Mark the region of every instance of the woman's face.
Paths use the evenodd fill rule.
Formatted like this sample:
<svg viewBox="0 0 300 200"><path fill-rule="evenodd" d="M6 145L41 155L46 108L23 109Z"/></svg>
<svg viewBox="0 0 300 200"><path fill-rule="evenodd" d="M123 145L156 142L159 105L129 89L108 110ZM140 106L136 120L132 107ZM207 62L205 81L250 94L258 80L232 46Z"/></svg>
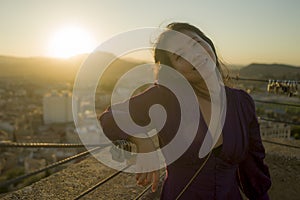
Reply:
<svg viewBox="0 0 300 200"><path fill-rule="evenodd" d="M212 49L208 43L202 39L199 35L194 32L186 30L184 30L180 32L190 37L192 39L182 39L182 37L179 38L175 36L170 38L167 42L168 46L172 45L173 49L174 49L174 53L169 53L169 56L171 63L175 69L185 76L188 81L195 83L203 82L203 78L197 71L201 71L201 73L204 77L208 74L213 72L215 69L216 57Z"/></svg>

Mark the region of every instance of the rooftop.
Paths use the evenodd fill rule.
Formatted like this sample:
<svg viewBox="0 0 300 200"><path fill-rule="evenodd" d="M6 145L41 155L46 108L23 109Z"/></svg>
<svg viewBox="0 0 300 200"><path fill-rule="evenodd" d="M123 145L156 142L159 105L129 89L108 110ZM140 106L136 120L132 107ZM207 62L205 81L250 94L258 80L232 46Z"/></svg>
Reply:
<svg viewBox="0 0 300 200"><path fill-rule="evenodd" d="M88 157L80 162L69 166L63 170L41 180L19 190L5 194L2 198L5 199L73 199L89 188L106 178L117 171L103 165L99 161L92 157ZM270 198L274 200L279 199L298 199L298 193L300 178L300 159L299 148L295 148L288 145L296 146L300 147L300 141L279 139L275 139L267 138L266 140L273 142L263 142L266 150L266 157L265 161L269 167L271 174L272 182L272 186L269 192ZM117 177L112 179L85 196L81 199L133 199L145 189L136 185L134 174L120 173ZM148 192L140 199L159 199L159 192L153 193ZM278 143L286 144L287 146L279 145L274 143Z"/></svg>

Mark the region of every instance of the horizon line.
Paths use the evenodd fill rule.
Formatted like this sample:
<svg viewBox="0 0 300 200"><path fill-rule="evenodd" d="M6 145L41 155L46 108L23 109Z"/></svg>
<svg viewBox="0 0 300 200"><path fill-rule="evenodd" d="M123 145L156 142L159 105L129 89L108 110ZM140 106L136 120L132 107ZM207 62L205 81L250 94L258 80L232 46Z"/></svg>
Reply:
<svg viewBox="0 0 300 200"><path fill-rule="evenodd" d="M28 59L39 58L52 59L61 60L65 60L65 61L73 59L77 57L83 56L87 56L91 53L80 53L82 54L77 54L66 58L62 57L46 56L47 55L41 56L23 56L7 54L0 54L0 57L15 58ZM234 66L239 68L241 67L245 67L253 64L257 64L274 65L287 65L293 67L300 67L300 63L299 65L283 63L273 62L258 62L254 61L252 62L243 64L235 63L231 63L225 62L225 66ZM124 60L131 60L142 61L146 61L146 58L145 60L141 59L137 59L132 57L128 57ZM104 51L103 53L105 53Z"/></svg>

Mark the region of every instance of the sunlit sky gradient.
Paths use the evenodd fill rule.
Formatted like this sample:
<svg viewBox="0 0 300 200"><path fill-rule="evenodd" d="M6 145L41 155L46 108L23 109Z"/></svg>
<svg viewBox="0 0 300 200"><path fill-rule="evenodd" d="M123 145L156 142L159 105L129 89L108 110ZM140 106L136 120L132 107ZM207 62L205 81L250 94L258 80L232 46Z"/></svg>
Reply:
<svg viewBox="0 0 300 200"><path fill-rule="evenodd" d="M197 26L205 32L214 42L219 53L225 62L232 64L248 64L254 62L291 64L300 66L300 0L253 0L249 1L229 0L220 1L212 0L203 1L199 0L184 1L176 0L132 0L128 1L118 0L97 1L91 0L82 1L78 0L63 1L57 0L50 1L28 0L0 0L0 7L0 55L26 56L49 56L49 42L57 31L68 26L78 27L90 34L97 46L103 41L118 33L140 27L161 26L173 21L181 21L188 22Z"/></svg>

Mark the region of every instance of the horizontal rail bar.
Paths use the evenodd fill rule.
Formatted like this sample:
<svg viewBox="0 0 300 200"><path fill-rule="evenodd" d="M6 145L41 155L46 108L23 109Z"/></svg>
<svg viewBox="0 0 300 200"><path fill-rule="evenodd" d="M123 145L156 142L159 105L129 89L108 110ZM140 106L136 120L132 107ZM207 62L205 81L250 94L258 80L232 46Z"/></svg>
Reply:
<svg viewBox="0 0 300 200"><path fill-rule="evenodd" d="M71 161L88 155L93 152L95 152L105 147L97 147L93 149L88 151L85 151L81 153L75 155L62 160L51 164L45 167L34 171L27 174L22 175L13 179L0 183L0 187L2 187L10 185L20 181L31 176L38 174L49 169L53 168Z"/></svg>
<svg viewBox="0 0 300 200"><path fill-rule="evenodd" d="M93 147L98 147L102 145L100 144L88 144L86 145L78 143L26 143L18 142L4 141L0 141L0 148L13 147L31 148L76 148Z"/></svg>
<svg viewBox="0 0 300 200"><path fill-rule="evenodd" d="M300 149L300 146L296 146L282 143L276 142L271 141L262 139L263 142L274 144L288 147L292 148L296 148Z"/></svg>

